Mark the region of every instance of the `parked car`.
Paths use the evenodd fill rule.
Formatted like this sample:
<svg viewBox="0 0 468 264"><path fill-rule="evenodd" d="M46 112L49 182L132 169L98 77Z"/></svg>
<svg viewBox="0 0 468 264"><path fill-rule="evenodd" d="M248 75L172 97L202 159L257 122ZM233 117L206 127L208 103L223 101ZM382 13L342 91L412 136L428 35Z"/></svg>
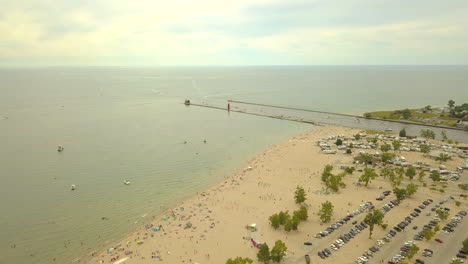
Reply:
<svg viewBox="0 0 468 264"><path fill-rule="evenodd" d="M434 240L440 243L444 243L443 242L441 239L437 238Z"/></svg>

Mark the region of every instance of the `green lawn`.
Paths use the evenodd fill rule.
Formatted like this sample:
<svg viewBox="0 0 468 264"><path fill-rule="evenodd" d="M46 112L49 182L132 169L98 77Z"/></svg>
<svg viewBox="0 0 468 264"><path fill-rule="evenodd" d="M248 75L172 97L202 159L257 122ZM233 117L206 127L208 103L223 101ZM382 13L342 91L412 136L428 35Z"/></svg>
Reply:
<svg viewBox="0 0 468 264"><path fill-rule="evenodd" d="M441 115L437 113L421 113L417 111L420 109L409 109L412 117L433 119L442 121L441 125L450 126L456 126L457 119L447 116L447 114ZM425 121L413 119L410 116L410 119L404 119L399 111L403 110L395 110L393 111L381 111L369 112L365 114L370 114L371 117L384 119L397 120L403 120L411 122L420 123L426 123Z"/></svg>

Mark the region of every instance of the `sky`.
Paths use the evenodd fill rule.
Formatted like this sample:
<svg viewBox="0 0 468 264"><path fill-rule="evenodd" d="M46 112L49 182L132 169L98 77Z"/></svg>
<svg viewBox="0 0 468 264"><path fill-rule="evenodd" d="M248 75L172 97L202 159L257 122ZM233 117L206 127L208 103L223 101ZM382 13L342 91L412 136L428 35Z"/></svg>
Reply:
<svg viewBox="0 0 468 264"><path fill-rule="evenodd" d="M45 66L163 66L258 65L468 65L468 0L234 0L22 0L0 0L0 66L26 67Z"/></svg>

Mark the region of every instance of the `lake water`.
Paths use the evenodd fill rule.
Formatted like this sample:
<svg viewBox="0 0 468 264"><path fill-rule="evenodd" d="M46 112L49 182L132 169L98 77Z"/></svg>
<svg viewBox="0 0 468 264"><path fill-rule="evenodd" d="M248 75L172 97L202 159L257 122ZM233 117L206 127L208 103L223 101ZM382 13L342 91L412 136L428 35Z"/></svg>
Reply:
<svg viewBox="0 0 468 264"><path fill-rule="evenodd" d="M183 68L72 68L0 69L0 229L0 245L1 263L70 263L75 259L120 238L163 210L230 175L242 166L258 152L293 135L314 127L310 125L183 105L184 99L224 106L229 99L345 113L350 113L430 105L445 105L450 98L459 103L468 102L468 67L370 66L360 67L221 67ZM60 153L55 150L62 143L66 149ZM77 190L71 191L70 184L77 184ZM129 186L123 184L124 179L132 182Z"/></svg>

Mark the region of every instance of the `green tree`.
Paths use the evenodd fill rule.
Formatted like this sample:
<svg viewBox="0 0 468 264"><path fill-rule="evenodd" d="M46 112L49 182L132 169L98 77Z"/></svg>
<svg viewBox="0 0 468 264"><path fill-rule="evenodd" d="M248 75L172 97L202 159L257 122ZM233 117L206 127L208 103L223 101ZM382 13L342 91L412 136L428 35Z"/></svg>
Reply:
<svg viewBox="0 0 468 264"><path fill-rule="evenodd" d="M388 164L391 160L395 158L397 156L393 153L390 153L386 152L381 155L381 160L386 164Z"/></svg>
<svg viewBox="0 0 468 264"><path fill-rule="evenodd" d="M432 130L428 129L423 129L422 131L421 129L420 135L425 138L430 139L435 139L435 134Z"/></svg>
<svg viewBox="0 0 468 264"><path fill-rule="evenodd" d="M343 143L342 139L340 139L338 138L335 143L338 147L339 146L343 144Z"/></svg>
<svg viewBox="0 0 468 264"><path fill-rule="evenodd" d="M406 197L407 193L407 190L402 188L397 188L396 186L393 190L394 193L397 199L397 200L401 201L402 200Z"/></svg>
<svg viewBox="0 0 468 264"><path fill-rule="evenodd" d="M421 150L421 152L425 153L429 153L431 149L429 145L425 144L422 144L419 146Z"/></svg>
<svg viewBox="0 0 468 264"><path fill-rule="evenodd" d="M380 148L382 152L389 152L387 151L391 150L391 146L388 144L382 144Z"/></svg>
<svg viewBox="0 0 468 264"><path fill-rule="evenodd" d="M326 165L322 173L321 178L322 182L327 183L329 178L332 174L331 172L333 168L333 166L331 165Z"/></svg>
<svg viewBox="0 0 468 264"><path fill-rule="evenodd" d="M257 252L257 257L259 262L268 263L270 260L271 259L270 254L270 250L267 244L268 243L263 243L258 253Z"/></svg>
<svg viewBox="0 0 468 264"><path fill-rule="evenodd" d="M440 163L445 162L447 161L452 159L451 158L450 155L449 155L445 153L440 153L438 157L436 157L436 160L442 162Z"/></svg>
<svg viewBox="0 0 468 264"><path fill-rule="evenodd" d="M346 173L349 174L353 174L354 170L355 172L355 167L346 167L345 170Z"/></svg>
<svg viewBox="0 0 468 264"><path fill-rule="evenodd" d="M441 131L442 142L443 141L449 140L448 139L447 135L445 131Z"/></svg>
<svg viewBox="0 0 468 264"><path fill-rule="evenodd" d="M403 109L405 110L401 111L401 113L404 119L409 119L412 115L411 111L408 109Z"/></svg>
<svg viewBox="0 0 468 264"><path fill-rule="evenodd" d="M364 220L365 223L369 225L369 229L370 233L369 234L369 238L373 237L372 236L372 233L375 225L381 225L383 221L384 215L379 209L375 209L377 210L373 210L367 214Z"/></svg>
<svg viewBox="0 0 468 264"><path fill-rule="evenodd" d="M453 100L449 100L448 103L448 105L450 108L454 107L455 103L455 101Z"/></svg>
<svg viewBox="0 0 468 264"><path fill-rule="evenodd" d="M404 168L400 167L396 168L395 167L395 171L397 174L399 179L402 180L403 178L403 174L404 176L405 172Z"/></svg>
<svg viewBox="0 0 468 264"><path fill-rule="evenodd" d="M407 133L406 135L406 130L403 128L404 129L400 130L399 135L399 137L406 137Z"/></svg>
<svg viewBox="0 0 468 264"><path fill-rule="evenodd" d="M378 176L374 169L369 168L365 168L364 171L364 173L360 176L359 181L364 182L365 184L365 186L367 186L369 182L373 179L374 179Z"/></svg>
<svg viewBox="0 0 468 264"><path fill-rule="evenodd" d="M461 259L455 258L457 259L452 259L450 263L451 264L463 264L463 261Z"/></svg>
<svg viewBox="0 0 468 264"><path fill-rule="evenodd" d="M306 199L306 194L304 188L300 187L302 186L297 186L295 193L295 202L299 204L299 203L303 203Z"/></svg>
<svg viewBox="0 0 468 264"><path fill-rule="evenodd" d="M354 135L355 140L359 140L361 138L360 134L355 134L357 135Z"/></svg>
<svg viewBox="0 0 468 264"><path fill-rule="evenodd" d="M248 264L253 263L253 260L252 260L248 258L244 258L238 257L234 259L228 259L226 263L227 264Z"/></svg>
<svg viewBox="0 0 468 264"><path fill-rule="evenodd" d="M411 166L412 167L409 167L406 171L405 175L411 179L411 181L416 174L416 170L415 168Z"/></svg>
<svg viewBox="0 0 468 264"><path fill-rule="evenodd" d="M344 177L345 173L341 173L337 175L333 175L333 174L330 176L328 181L326 185L327 187L336 192L339 191L340 186L342 188L344 188L346 186L342 179Z"/></svg>
<svg viewBox="0 0 468 264"><path fill-rule="evenodd" d="M401 179L402 181L401 177L397 176L392 170L391 173L387 176L389 176L389 179L391 183L394 188L400 185L401 183Z"/></svg>
<svg viewBox="0 0 468 264"><path fill-rule="evenodd" d="M364 163L367 168L367 165L372 163L373 161L373 156L367 153L361 153L358 158L360 161Z"/></svg>
<svg viewBox="0 0 468 264"><path fill-rule="evenodd" d="M319 214L321 221L325 223L330 222L331 218L333 214L333 209L334 207L331 202L327 201L323 203L322 203L320 211L319 209Z"/></svg>
<svg viewBox="0 0 468 264"><path fill-rule="evenodd" d="M409 249L406 256L408 259L412 259L414 255L418 252L420 248L417 245L413 244Z"/></svg>
<svg viewBox="0 0 468 264"><path fill-rule="evenodd" d="M418 185L411 183L406 186L406 193L407 197L411 197L414 193L416 193L418 189Z"/></svg>
<svg viewBox="0 0 468 264"><path fill-rule="evenodd" d="M274 229L278 229L280 225L280 219L278 214L273 214L275 215L271 215L269 218L271 224Z"/></svg>
<svg viewBox="0 0 468 264"><path fill-rule="evenodd" d="M393 142L392 140L392 144L395 152L399 150L400 150L401 144L399 141L394 140Z"/></svg>
<svg viewBox="0 0 468 264"><path fill-rule="evenodd" d="M440 175L441 174L437 171L435 170L431 172L430 178L435 182L437 181L437 182L441 180Z"/></svg>
<svg viewBox="0 0 468 264"><path fill-rule="evenodd" d="M463 249L466 251L468 251L468 238L464 240L463 243Z"/></svg>
<svg viewBox="0 0 468 264"><path fill-rule="evenodd" d="M423 230L422 234L424 238L428 241L432 239L432 238L435 234L435 233L432 229L428 229L424 231Z"/></svg>
<svg viewBox="0 0 468 264"><path fill-rule="evenodd" d="M272 260L275 262L281 262L281 261L285 255L285 253L287 249L286 245L281 240L277 240L279 241L276 241L274 247L272 248L270 256L271 256L271 260Z"/></svg>
<svg viewBox="0 0 468 264"><path fill-rule="evenodd" d="M287 210L286 212L281 211L278 215L279 219L279 221L280 225L284 225L286 222L289 217L290 219L290 216Z"/></svg>
<svg viewBox="0 0 468 264"><path fill-rule="evenodd" d="M441 220L446 220L448 218L449 214L449 212L444 210L437 209L436 212L436 213Z"/></svg>
<svg viewBox="0 0 468 264"><path fill-rule="evenodd" d="M440 231L440 226L437 224L438 225L434 226L434 232L436 232Z"/></svg>
<svg viewBox="0 0 468 264"><path fill-rule="evenodd" d="M385 179L390 176L391 173L392 175L393 171L391 169L384 167L386 168L381 169L380 174L381 172L381 176Z"/></svg>
<svg viewBox="0 0 468 264"><path fill-rule="evenodd" d="M421 170L418 175L418 180L421 181L422 181L422 180L426 175L424 171L422 170Z"/></svg>
<svg viewBox="0 0 468 264"><path fill-rule="evenodd" d="M295 217L303 221L307 220L308 216L308 212L306 207L305 206L301 206L299 210L293 212L293 218Z"/></svg>

